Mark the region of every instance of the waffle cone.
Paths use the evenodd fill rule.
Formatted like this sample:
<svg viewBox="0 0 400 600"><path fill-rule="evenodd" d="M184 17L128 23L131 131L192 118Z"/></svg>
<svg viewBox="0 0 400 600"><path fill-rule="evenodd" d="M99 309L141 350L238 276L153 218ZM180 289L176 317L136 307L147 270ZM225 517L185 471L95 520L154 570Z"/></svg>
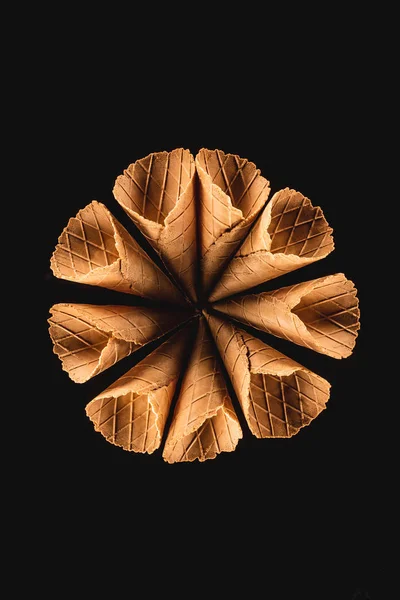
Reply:
<svg viewBox="0 0 400 600"><path fill-rule="evenodd" d="M194 160L189 151L181 148L168 152L160 152L154 153L130 165L116 180L113 192L116 199L160 256L165 265L174 278L180 283L191 300L196 301L197 256L195 191L196 175Z"/></svg>
<svg viewBox="0 0 400 600"><path fill-rule="evenodd" d="M192 327L185 327L171 337L90 402L86 407L86 414L94 424L95 430L100 432L109 442L130 451L145 453L152 453L160 446L169 410L185 360L185 356L191 336Z"/></svg>
<svg viewBox="0 0 400 600"><path fill-rule="evenodd" d="M334 248L332 233L320 207L314 207L310 200L297 191L286 188L274 194L241 246L222 274L209 298L211 302L239 293L272 279L326 257Z"/></svg>
<svg viewBox="0 0 400 600"><path fill-rule="evenodd" d="M357 291L352 281L346 279L345 275L340 273L290 286L271 292L240 296L215 303L212 307L243 323L327 355L338 359L347 357L351 354L355 344L359 327L359 314Z"/></svg>
<svg viewBox="0 0 400 600"><path fill-rule="evenodd" d="M219 150L211 151L203 148L196 157L196 167L199 178L199 224L200 254L200 269L202 289L205 295L215 284L220 274L229 260L236 251L265 204L270 191L269 182L263 177L253 163L232 154L226 154Z"/></svg>
<svg viewBox="0 0 400 600"><path fill-rule="evenodd" d="M235 449L238 441L242 436L241 428L233 407L221 370L214 342L204 319L201 317L197 336L187 369L184 375L180 391L163 453L164 459L170 463L197 460L201 461L214 458L223 451L229 452Z"/></svg>
<svg viewBox="0 0 400 600"><path fill-rule="evenodd" d="M82 383L110 367L118 361L134 352L149 342L160 337L187 319L187 314L156 310L155 308L110 305L100 306L85 304L56 304L50 309L49 332L54 345L54 351L59 357L62 362L62 367L74 382Z"/></svg>
<svg viewBox="0 0 400 600"><path fill-rule="evenodd" d="M51 259L51 268L55 276L66 280L103 287L152 299L167 301L171 303L185 304L183 297L167 276L162 272L103 204L94 201L78 212L76 217L70 219L67 226L62 233Z"/></svg>
<svg viewBox="0 0 400 600"><path fill-rule="evenodd" d="M251 431L257 438L290 437L297 433L299 429L307 425L324 409L329 397L330 384L325 380L230 322L215 316L206 315L213 336L222 358Z"/></svg>

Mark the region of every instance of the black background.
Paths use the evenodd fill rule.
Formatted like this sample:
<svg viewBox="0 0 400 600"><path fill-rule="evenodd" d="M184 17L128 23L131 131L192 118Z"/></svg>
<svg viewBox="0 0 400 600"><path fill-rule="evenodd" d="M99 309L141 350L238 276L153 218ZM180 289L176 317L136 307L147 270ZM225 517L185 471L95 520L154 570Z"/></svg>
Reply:
<svg viewBox="0 0 400 600"><path fill-rule="evenodd" d="M45 150L40 159L37 212L40 294L35 293L37 331L33 361L38 360L38 420L36 442L42 456L33 469L47 513L45 520L55 525L53 543L57 547L70 539L76 552L96 537L103 560L127 538L132 560L161 558L178 572L182 563L194 581L201 581L200 573L216 569L223 556L231 558L229 581L246 580L248 598L259 589L268 592L276 562L283 570L274 583L281 590L291 583L311 594L310 580L317 579L318 598L381 598L374 593L387 583L387 569L378 561L382 508L372 499L377 488L386 491L376 436L382 426L376 404L380 389L372 368L372 320L375 307L368 268L369 243L365 228L370 221L365 206L376 188L364 188L368 174L368 144L370 132L360 108L365 102L367 83L363 71L355 67L357 53L324 52L321 62L310 63L316 44L276 65L272 59L278 48L261 45L236 48L237 39L226 39L225 52L218 52L212 42L196 51L188 64L182 64L182 48L190 48L190 33L183 40L165 39L151 60L133 41L111 59L107 40L97 36L82 55L68 36L65 51L57 51L58 69L48 67L35 128ZM203 147L237 154L254 162L271 184L271 194L285 186L297 189L321 207L334 232L335 250L325 259L268 283L265 290L339 272L353 280L360 294L361 328L353 356L339 361L260 333L264 340L328 380L333 385L326 411L290 440L257 440L242 421L244 436L233 453L222 454L210 462L170 465L163 461L160 450L151 455L131 454L106 442L85 415L85 405L131 367L153 346L140 351L84 384L73 384L53 353L46 322L50 306L56 302L133 303L136 298L56 279L49 269L50 256L67 221L93 199L103 202L135 237L134 225L111 195L115 178L131 163L153 151L186 147L194 154ZM143 524L151 530L147 537L140 532ZM75 514L81 515L78 535ZM348 45L352 36L342 31Z"/></svg>

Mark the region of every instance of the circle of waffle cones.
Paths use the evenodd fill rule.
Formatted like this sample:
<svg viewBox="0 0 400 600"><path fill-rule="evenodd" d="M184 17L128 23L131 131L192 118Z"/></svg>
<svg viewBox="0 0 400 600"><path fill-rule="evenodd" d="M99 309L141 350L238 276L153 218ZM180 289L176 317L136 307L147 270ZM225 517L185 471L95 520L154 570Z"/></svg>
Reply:
<svg viewBox="0 0 400 600"><path fill-rule="evenodd" d="M185 149L154 153L130 165L116 180L113 195L162 260L162 270L104 205L94 200L67 223L50 260L54 276L71 281L104 287L128 294L126 305L57 304L50 309L49 330L55 351L72 381L83 383L150 342L160 339L157 347L86 406L87 415L106 440L129 451L152 453L163 445L162 457L169 463L213 458L223 451L233 451L243 434L225 381L228 376L251 433L260 438L291 437L311 421L326 407L331 387L326 380L260 340L255 330L267 332L337 359L351 355L360 325L357 290L342 272L256 295L247 290L325 257L334 249L332 233L320 207L314 207L310 200L294 189L282 189L270 197L270 184L251 161L221 151L201 149L195 158ZM147 299L146 305L136 306L132 295ZM169 430L165 431L170 409L173 413Z"/></svg>

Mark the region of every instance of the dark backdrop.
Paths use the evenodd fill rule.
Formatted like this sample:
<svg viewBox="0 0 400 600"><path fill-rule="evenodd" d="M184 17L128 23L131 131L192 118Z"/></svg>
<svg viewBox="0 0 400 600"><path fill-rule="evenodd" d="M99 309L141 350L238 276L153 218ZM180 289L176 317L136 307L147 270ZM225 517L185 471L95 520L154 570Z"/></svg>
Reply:
<svg viewBox="0 0 400 600"><path fill-rule="evenodd" d="M175 56L161 53L150 77L137 57L131 65L125 56L117 68L103 57L71 62L67 56L45 90L45 117L36 124L46 150L40 169L39 206L40 295L35 294L39 330L33 353L40 366L40 430L36 439L42 455L35 475L41 479L50 520L68 536L71 510L109 546L125 535L128 520L133 553L143 539L137 529L142 522L151 524L155 551L168 556L168 539L176 537L179 524L181 548L177 562L189 556L200 539L204 561L218 562L220 553L232 556L233 566L257 579L269 565L264 549L274 547L288 574L302 556L307 566L290 580L314 579L314 569L327 568L327 576L322 578L320 598L350 598L373 589L372 576L385 579L379 567L370 568L378 547L374 533L379 526L371 494L379 485L379 467L374 436L379 423L371 356L372 315L375 307L369 284L368 259L369 243L364 231L369 218L365 207L376 188L365 190L368 135L358 108L364 92L358 78L342 77L337 67L309 72L305 62L292 62L291 68L272 75L267 63L253 65L251 61L229 66L211 81L195 59L189 73L168 69L162 59L172 61ZM51 304L59 302L130 303L131 297L56 279L49 269L50 256L67 221L93 199L103 202L132 234L135 227L112 196L113 180L132 162L154 151L188 147L194 155L201 147L218 148L252 160L271 183L271 194L285 186L297 189L321 207L334 232L335 251L325 259L269 283L268 289L338 272L353 280L360 294L361 328L353 356L339 361L260 333L267 342L327 379L332 385L328 408L311 424L290 440L257 440L243 424L244 436L233 453L221 454L212 462L169 465L163 461L160 450L151 455L131 454L106 442L85 415L85 405L139 360L149 350L140 351L84 384L73 384L53 353L46 322ZM212 62L212 49L208 50L209 70L222 68ZM343 581L342 595L329 594ZM323 559L328 547L333 552L329 559ZM311 550L301 542L311 539ZM256 541L263 550L254 550Z"/></svg>

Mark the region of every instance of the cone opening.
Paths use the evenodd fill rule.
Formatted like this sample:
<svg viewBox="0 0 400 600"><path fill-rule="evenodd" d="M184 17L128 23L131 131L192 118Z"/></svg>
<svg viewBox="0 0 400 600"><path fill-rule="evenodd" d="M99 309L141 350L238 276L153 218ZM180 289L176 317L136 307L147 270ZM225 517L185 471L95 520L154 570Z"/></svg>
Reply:
<svg viewBox="0 0 400 600"><path fill-rule="evenodd" d="M148 220L164 226L166 218L175 207L179 199L187 188L193 176L195 169L193 157L189 151L181 148L170 152L160 152L151 154L135 163L131 164L117 180L114 189L114 195L124 208Z"/></svg>
<svg viewBox="0 0 400 600"><path fill-rule="evenodd" d="M87 405L86 410L87 415L94 424L96 431L100 432L109 442L122 447L126 450L138 452L151 452L155 450L159 436L156 424L156 416L151 407L147 394L138 395L133 392L129 392L116 397L108 397L96 399Z"/></svg>
<svg viewBox="0 0 400 600"><path fill-rule="evenodd" d="M321 412L329 395L329 390L323 380L312 373L298 370L289 375L275 375L260 373L251 375L250 400L248 419L250 428L256 436L261 438L270 437L289 437L296 433L298 429L307 424Z"/></svg>
<svg viewBox="0 0 400 600"><path fill-rule="evenodd" d="M199 428L171 444L166 444L163 455L164 459L168 462L191 462L197 459L202 462L208 459L212 459L222 452L230 452L234 450L241 436L241 432L239 424L225 414L225 410L221 407L214 416L205 419Z"/></svg>
<svg viewBox="0 0 400 600"><path fill-rule="evenodd" d="M101 356L109 341L109 335L94 328L91 324L80 317L74 315L72 310L65 309L54 311L50 321L50 335L54 344L54 351L59 357L63 364L63 368L67 371L72 379L77 382L83 382L90 378L93 372L98 366L101 360Z"/></svg>
<svg viewBox="0 0 400 600"><path fill-rule="evenodd" d="M314 289L304 295L292 311L304 324L316 343L326 351L340 357L345 357L349 355L354 347L359 327L359 314L358 301L354 284L342 275L338 275L326 278Z"/></svg>
<svg viewBox="0 0 400 600"><path fill-rule="evenodd" d="M260 175L260 172L253 163L236 155L230 154L226 154L219 150L212 151L205 149L201 149L196 158L200 166L211 177L213 184L217 185L224 193L228 195L233 206L241 211L245 219L259 210L264 204L269 192L269 183L265 178Z"/></svg>
<svg viewBox="0 0 400 600"><path fill-rule="evenodd" d="M52 267L56 275L65 278L77 280L96 270L112 265L119 257L115 236L115 231L107 210L101 203L93 202L78 213L76 217L70 219L60 238L51 260Z"/></svg>
<svg viewBox="0 0 400 600"><path fill-rule="evenodd" d="M271 240L270 253L280 253L288 255L294 255L304 258L316 258L324 256L333 249L332 231L327 222L320 207L314 207L308 199L298 192L286 189L276 195L272 201L271 218L268 230Z"/></svg>

